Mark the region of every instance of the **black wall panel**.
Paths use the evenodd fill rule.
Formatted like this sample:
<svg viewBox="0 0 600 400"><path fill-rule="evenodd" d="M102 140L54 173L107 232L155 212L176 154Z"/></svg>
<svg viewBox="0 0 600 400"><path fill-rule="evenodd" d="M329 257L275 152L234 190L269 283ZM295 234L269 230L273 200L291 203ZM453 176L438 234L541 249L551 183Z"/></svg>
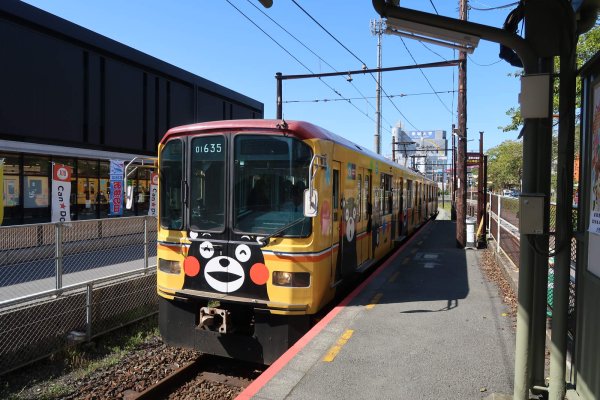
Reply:
<svg viewBox="0 0 600 400"><path fill-rule="evenodd" d="M25 136L43 141L51 141L56 138L68 142L77 142L82 140L83 114L83 53L80 48L10 22L0 19L0 135Z"/></svg>
<svg viewBox="0 0 600 400"><path fill-rule="evenodd" d="M223 114L222 99L215 96L200 89L197 89L197 105L198 109L197 113L198 117L198 122L203 122L224 119Z"/></svg>
<svg viewBox="0 0 600 400"><path fill-rule="evenodd" d="M170 100L169 105L170 109L169 128L176 126L194 123L194 90L193 86L187 86L176 82L170 81L170 92L169 96Z"/></svg>
<svg viewBox="0 0 600 400"><path fill-rule="evenodd" d="M105 84L104 89L105 126L104 145L116 148L122 148L134 150L143 148L143 71L121 62L108 59L105 63L104 71L105 75L104 80Z"/></svg>
<svg viewBox="0 0 600 400"><path fill-rule="evenodd" d="M232 110L232 114L231 119L253 119L253 115L254 115L253 111L245 107L243 107L237 104L233 104Z"/></svg>
<svg viewBox="0 0 600 400"><path fill-rule="evenodd" d="M158 142L170 127L204 121L238 118L262 118L264 108L261 103L71 23L16 0L0 0L0 139L17 140L145 154L155 154Z"/></svg>
<svg viewBox="0 0 600 400"><path fill-rule="evenodd" d="M101 71L100 67L101 63L101 57L97 54L92 52L88 52L88 71L87 100L88 130L87 135L88 139L87 143L93 145L101 145L100 129L101 127L101 117L100 113L101 107Z"/></svg>

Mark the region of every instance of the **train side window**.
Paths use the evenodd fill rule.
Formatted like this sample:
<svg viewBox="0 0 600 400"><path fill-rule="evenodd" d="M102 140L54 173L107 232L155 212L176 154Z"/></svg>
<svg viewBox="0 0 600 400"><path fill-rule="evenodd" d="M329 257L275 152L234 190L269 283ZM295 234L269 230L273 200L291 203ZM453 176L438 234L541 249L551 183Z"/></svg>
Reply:
<svg viewBox="0 0 600 400"><path fill-rule="evenodd" d="M370 179L369 175L365 175L364 180L365 178L364 185L364 197L363 202L364 200L365 205L363 209L365 213L365 219L368 219L368 215L372 212L372 206L370 203Z"/></svg>
<svg viewBox="0 0 600 400"><path fill-rule="evenodd" d="M333 205L333 216L334 221L338 221L338 210L340 206L339 195L339 171L334 169L333 172L333 201L332 199Z"/></svg>
<svg viewBox="0 0 600 400"><path fill-rule="evenodd" d="M358 183L357 181L358 187L358 195L356 207L357 207L358 215L358 219L360 222L362 215L362 177L360 173L358 176Z"/></svg>

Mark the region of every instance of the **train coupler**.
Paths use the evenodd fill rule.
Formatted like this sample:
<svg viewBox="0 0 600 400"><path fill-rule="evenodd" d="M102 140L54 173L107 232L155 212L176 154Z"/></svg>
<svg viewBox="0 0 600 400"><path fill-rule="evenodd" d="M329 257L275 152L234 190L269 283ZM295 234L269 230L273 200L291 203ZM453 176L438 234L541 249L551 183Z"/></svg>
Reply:
<svg viewBox="0 0 600 400"><path fill-rule="evenodd" d="M220 333L229 333L232 327L230 317L230 311L224 309L220 309L211 307L202 307L200 310L200 315L199 328L201 329L219 332Z"/></svg>

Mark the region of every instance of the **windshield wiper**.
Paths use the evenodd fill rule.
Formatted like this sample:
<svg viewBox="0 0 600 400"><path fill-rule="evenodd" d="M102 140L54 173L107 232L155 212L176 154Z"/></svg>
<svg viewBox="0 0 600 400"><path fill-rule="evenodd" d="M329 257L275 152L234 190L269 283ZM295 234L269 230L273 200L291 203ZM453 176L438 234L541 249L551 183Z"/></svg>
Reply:
<svg viewBox="0 0 600 400"><path fill-rule="evenodd" d="M274 232L268 235L264 236L257 236L257 242L263 247L269 244L271 238L275 237L283 233L283 232L305 220L306 217L302 216L302 217L297 219L286 225Z"/></svg>

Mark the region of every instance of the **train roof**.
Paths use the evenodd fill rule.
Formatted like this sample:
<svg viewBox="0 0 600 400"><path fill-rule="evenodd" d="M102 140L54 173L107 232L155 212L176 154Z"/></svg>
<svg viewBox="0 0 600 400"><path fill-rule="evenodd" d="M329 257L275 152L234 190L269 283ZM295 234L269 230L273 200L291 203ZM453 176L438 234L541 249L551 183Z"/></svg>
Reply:
<svg viewBox="0 0 600 400"><path fill-rule="evenodd" d="M426 179L422 174L396 163L395 163L363 146L358 145L352 142L347 139L309 122L292 120L293 121L287 121L268 119L239 119L235 120L228 120L205 122L181 126L169 129L162 139L161 143L165 142L172 137L186 134L194 132L206 132L227 130L244 131L253 131L258 129L266 131L276 131L281 132L285 131L292 132L301 139L320 139L329 140L335 143L340 144L350 149L362 152L383 163L390 166L401 169L412 174L419 175Z"/></svg>

